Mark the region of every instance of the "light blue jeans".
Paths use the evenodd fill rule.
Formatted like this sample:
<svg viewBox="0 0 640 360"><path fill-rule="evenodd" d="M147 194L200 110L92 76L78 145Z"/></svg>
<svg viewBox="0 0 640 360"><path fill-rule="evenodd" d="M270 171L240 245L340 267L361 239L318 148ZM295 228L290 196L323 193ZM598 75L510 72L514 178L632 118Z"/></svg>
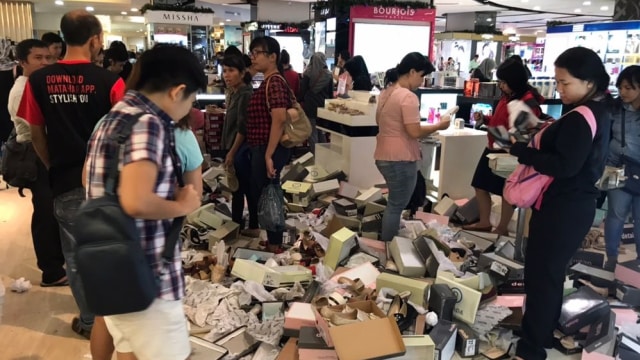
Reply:
<svg viewBox="0 0 640 360"><path fill-rule="evenodd" d="M388 196L387 205L383 214L381 241L390 241L397 235L399 228L401 214L409 202L414 191L417 179L417 161L388 161L376 160L376 166L384 178L389 191Z"/></svg>
<svg viewBox="0 0 640 360"><path fill-rule="evenodd" d="M640 249L640 196L635 196L620 189L613 190L609 190L607 195L608 207L605 223L605 234L606 252L608 258L617 258L624 225L630 211L634 222L634 233L636 249Z"/></svg>
<svg viewBox="0 0 640 360"><path fill-rule="evenodd" d="M71 291L80 311L80 324L83 329L87 330L91 330L94 322L94 315L89 309L87 303L81 278L77 272L76 261L76 242L73 233L73 227L76 214L85 199L85 190L82 188L77 188L54 198L54 208L55 216L59 224L60 236L62 244L62 250L65 260L67 268L67 274Z"/></svg>

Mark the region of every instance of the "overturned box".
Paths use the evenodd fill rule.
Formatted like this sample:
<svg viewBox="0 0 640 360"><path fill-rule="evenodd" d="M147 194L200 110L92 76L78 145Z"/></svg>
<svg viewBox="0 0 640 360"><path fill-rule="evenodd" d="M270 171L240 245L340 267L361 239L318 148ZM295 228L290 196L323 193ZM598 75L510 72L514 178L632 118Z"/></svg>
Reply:
<svg viewBox="0 0 640 360"><path fill-rule="evenodd" d="M304 284L309 283L312 279L312 271L302 266L295 265L287 266L282 266L271 268L257 262L241 259L236 259L232 268L231 275L242 279L246 281L254 281L267 287L288 287L293 286L297 281Z"/></svg>

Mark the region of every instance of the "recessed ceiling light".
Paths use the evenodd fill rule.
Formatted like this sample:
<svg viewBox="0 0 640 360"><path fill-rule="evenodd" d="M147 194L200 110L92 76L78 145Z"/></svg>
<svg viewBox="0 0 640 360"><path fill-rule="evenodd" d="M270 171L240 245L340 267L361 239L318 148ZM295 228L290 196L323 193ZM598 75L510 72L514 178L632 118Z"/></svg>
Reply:
<svg viewBox="0 0 640 360"><path fill-rule="evenodd" d="M486 21L488 22L492 22L492 19L491 18L487 18Z"/></svg>
<svg viewBox="0 0 640 360"><path fill-rule="evenodd" d="M602 11L606 11L609 10L609 7L607 6L604 6L600 7L601 12Z"/></svg>
<svg viewBox="0 0 640 360"><path fill-rule="evenodd" d="M522 3L526 3L530 1L528 0L521 0Z"/></svg>
<svg viewBox="0 0 640 360"><path fill-rule="evenodd" d="M220 22L219 25L221 25L221 26L226 24L224 23L226 22Z"/></svg>
<svg viewBox="0 0 640 360"><path fill-rule="evenodd" d="M90 6L87 6L85 9L90 12L94 11L94 7Z"/></svg>
<svg viewBox="0 0 640 360"><path fill-rule="evenodd" d="M534 6L533 9L534 10L538 11L542 9L541 8L540 6Z"/></svg>
<svg viewBox="0 0 640 360"><path fill-rule="evenodd" d="M127 12L126 11L122 11L121 14L122 15L127 15Z"/></svg>
<svg viewBox="0 0 640 360"><path fill-rule="evenodd" d="M64 2L61 0L56 0L55 3L55 5L62 6L64 5Z"/></svg>
<svg viewBox="0 0 640 360"><path fill-rule="evenodd" d="M583 6L589 6L591 5L591 1L584 1L583 4Z"/></svg>
<svg viewBox="0 0 640 360"><path fill-rule="evenodd" d="M574 12L579 13L581 12L581 9L577 8L574 10Z"/></svg>
<svg viewBox="0 0 640 360"><path fill-rule="evenodd" d="M136 12L139 10L136 8L131 8L130 11L132 12Z"/></svg>
<svg viewBox="0 0 640 360"><path fill-rule="evenodd" d="M230 22L232 20L230 19L226 19L226 22Z"/></svg>

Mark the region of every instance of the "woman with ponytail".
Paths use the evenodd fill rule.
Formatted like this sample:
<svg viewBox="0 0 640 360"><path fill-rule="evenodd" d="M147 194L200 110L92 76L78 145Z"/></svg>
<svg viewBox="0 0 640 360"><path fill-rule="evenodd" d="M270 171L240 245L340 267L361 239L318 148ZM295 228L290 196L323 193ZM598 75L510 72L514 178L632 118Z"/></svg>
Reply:
<svg viewBox="0 0 640 360"><path fill-rule="evenodd" d="M577 111L569 112L546 128L540 139L539 150L519 141L512 145L510 152L517 157L520 163L534 167L539 173L553 177L553 181L546 190L539 210L533 208L526 248L524 277L526 298L525 311L522 323L522 336L518 343L516 354L518 359L535 360L547 359L545 348L552 347L553 333L559 320L563 298L563 288L567 265L582 243L593 222L599 190L594 185L603 172L608 150L611 127L608 87L609 77L600 57L591 50L580 46L565 51L555 61L555 77L561 100L566 106L586 106L595 117L596 129L592 128L587 118Z"/></svg>
<svg viewBox="0 0 640 360"><path fill-rule="evenodd" d="M426 56L413 51L405 56L395 70L397 74L387 72L395 82L380 94L375 118L379 128L374 156L377 168L383 176L389 191L387 203L383 216L381 241L391 241L398 232L401 213L410 201L415 185L417 177L417 162L421 157L418 139L425 137L438 130L449 128L450 119L443 118L440 123L433 125L424 125L420 124L419 101L417 96L414 92L423 82L424 76L435 70L432 64Z"/></svg>

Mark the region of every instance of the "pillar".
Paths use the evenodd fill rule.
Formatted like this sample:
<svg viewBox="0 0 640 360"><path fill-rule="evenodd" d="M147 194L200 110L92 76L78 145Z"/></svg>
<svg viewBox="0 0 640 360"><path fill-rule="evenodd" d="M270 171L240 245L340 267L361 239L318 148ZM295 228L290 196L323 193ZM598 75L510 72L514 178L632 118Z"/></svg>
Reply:
<svg viewBox="0 0 640 360"><path fill-rule="evenodd" d="M0 1L0 38L7 38L13 41L18 42L26 39L33 38L34 34L33 19L33 7L31 2L10 2Z"/></svg>

